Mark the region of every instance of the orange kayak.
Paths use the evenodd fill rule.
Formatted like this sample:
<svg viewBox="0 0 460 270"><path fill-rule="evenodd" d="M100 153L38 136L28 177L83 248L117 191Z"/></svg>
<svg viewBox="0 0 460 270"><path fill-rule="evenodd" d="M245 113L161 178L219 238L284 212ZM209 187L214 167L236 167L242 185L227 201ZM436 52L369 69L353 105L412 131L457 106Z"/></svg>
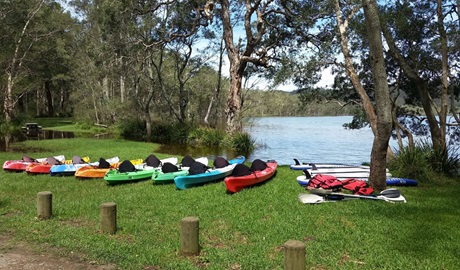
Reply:
<svg viewBox="0 0 460 270"><path fill-rule="evenodd" d="M111 169L116 169L121 163L122 162L118 162L116 163L110 164L110 168L100 168L96 166L90 166L82 167L76 170L75 175L76 178L104 178L105 174ZM143 159L135 159L133 160L129 160L135 165L141 164L144 162Z"/></svg>

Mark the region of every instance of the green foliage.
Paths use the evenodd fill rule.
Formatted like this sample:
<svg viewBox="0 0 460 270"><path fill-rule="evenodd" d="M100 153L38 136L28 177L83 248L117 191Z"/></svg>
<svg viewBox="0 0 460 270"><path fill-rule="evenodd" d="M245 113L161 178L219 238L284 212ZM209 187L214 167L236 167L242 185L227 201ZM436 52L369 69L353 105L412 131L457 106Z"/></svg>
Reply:
<svg viewBox="0 0 460 270"><path fill-rule="evenodd" d="M353 113L353 117L352 122L343 124L343 127L347 129L359 129L367 126L370 124L367 118L367 116L363 108L361 107L356 107Z"/></svg>
<svg viewBox="0 0 460 270"><path fill-rule="evenodd" d="M163 144L187 144L187 138L189 131L190 133L191 126L187 125L188 124L174 123L158 122L154 122L152 129L152 142Z"/></svg>
<svg viewBox="0 0 460 270"><path fill-rule="evenodd" d="M458 144L449 144L448 148L442 149L435 149L431 148L431 151L428 159L431 166L435 172L443 174L446 176L450 177L454 176L458 176L460 168L460 158L458 150Z"/></svg>
<svg viewBox="0 0 460 270"><path fill-rule="evenodd" d="M188 136L187 140L187 144L197 146L222 146L224 142L226 137L226 133L223 130L215 129L207 127L200 127L191 131Z"/></svg>
<svg viewBox="0 0 460 270"><path fill-rule="evenodd" d="M240 133L233 134L229 139L231 143L231 148L234 149L238 152L244 153L248 153L254 150L256 141L251 137L249 133L244 132L240 132Z"/></svg>
<svg viewBox="0 0 460 270"><path fill-rule="evenodd" d="M124 138L128 140L139 141L146 141L146 138L145 123L139 119L128 119L123 122L119 127L120 131L120 135Z"/></svg>
<svg viewBox="0 0 460 270"><path fill-rule="evenodd" d="M417 146L413 148L406 147L399 150L396 154L394 159L389 162L388 167L394 176L409 178L424 182L426 181L430 181L435 174L433 172L428 160L428 154L425 149L424 149Z"/></svg>
<svg viewBox="0 0 460 270"><path fill-rule="evenodd" d="M458 153L458 147L453 145L449 148L443 151L436 151L428 141L420 141L412 148L407 146L397 152L395 158L390 162L388 166L390 170L394 175L415 179L422 181L430 181L435 178L436 175L442 175L450 177L458 175L460 167L460 157Z"/></svg>
<svg viewBox="0 0 460 270"><path fill-rule="evenodd" d="M151 141L155 143L178 145L189 145L195 147L219 147L234 150L238 152L247 153L253 150L255 146L255 142L248 133L243 132L230 135L226 134L223 130L207 127L195 127L191 125L175 123L155 122L152 127L152 136ZM121 127L121 136L125 139L137 141L146 141L145 122L132 120L130 121L126 121Z"/></svg>

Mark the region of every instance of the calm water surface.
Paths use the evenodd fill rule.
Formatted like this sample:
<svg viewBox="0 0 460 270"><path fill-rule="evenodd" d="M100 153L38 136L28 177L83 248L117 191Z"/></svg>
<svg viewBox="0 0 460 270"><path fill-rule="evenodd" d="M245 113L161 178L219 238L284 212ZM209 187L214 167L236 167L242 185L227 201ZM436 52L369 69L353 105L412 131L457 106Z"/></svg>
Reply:
<svg viewBox="0 0 460 270"><path fill-rule="evenodd" d="M256 141L259 146L247 159L252 160L258 158L263 160L276 159L280 165L288 165L293 164L293 158L297 158L299 161L308 162L326 162L360 164L363 162L369 162L373 139L373 135L370 128L366 128L358 130L347 130L342 127L343 124L351 122L353 116L340 116L338 117L269 117L253 118L252 123L246 130ZM397 142L391 139L390 144L393 148L397 146Z"/></svg>

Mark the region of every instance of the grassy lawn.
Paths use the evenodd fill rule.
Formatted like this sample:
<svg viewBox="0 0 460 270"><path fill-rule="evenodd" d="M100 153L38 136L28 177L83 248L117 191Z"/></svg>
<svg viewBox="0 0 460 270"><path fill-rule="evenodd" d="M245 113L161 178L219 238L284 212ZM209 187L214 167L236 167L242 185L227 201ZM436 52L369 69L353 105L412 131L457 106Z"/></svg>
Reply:
<svg viewBox="0 0 460 270"><path fill-rule="evenodd" d="M103 180L77 180L73 177L53 177L46 175L29 176L24 173L12 173L0 172L0 234L12 235L15 239L29 242L43 249L59 250L60 255L78 254L87 260L99 263L114 263L122 269L283 269L284 253L282 246L287 240L299 240L306 244L307 269L457 269L460 262L460 232L458 228L460 221L460 182L456 179L435 179L430 183L422 183L417 187L400 187L408 203L388 203L383 201L359 200L306 206L298 201L297 195L305 191L294 179L301 173L290 170L288 166L279 166L275 177L264 184L232 195L226 193L225 183L219 182L180 191L173 185L154 185L149 181L109 187ZM17 159L24 153L36 158L62 154L69 158L74 155L89 156L94 160L119 156L121 160L146 157L157 149L159 145L118 140L77 139L28 141L15 144L16 152L0 152L0 160ZM197 256L184 257L179 255L180 245L180 220L189 216L199 217L201 254ZM99 206L106 201L117 203L118 231L115 235L102 234L99 229ZM36 196L39 191L51 191L53 195L53 218L44 222L37 220ZM168 155L156 154L162 159Z"/></svg>

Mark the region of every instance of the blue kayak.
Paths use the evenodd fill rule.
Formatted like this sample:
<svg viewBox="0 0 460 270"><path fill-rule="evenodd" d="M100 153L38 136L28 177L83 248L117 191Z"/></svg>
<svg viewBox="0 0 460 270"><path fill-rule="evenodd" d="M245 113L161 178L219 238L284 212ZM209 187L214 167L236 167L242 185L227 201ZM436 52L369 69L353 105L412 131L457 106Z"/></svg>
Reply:
<svg viewBox="0 0 460 270"><path fill-rule="evenodd" d="M227 166L221 168L209 169L205 173L182 175L184 176L178 176L174 178L174 182L177 188L181 190L211 182L219 180L223 180L227 176L231 175L235 166L238 164L242 164L245 160L245 156L239 156L239 157L229 160Z"/></svg>

